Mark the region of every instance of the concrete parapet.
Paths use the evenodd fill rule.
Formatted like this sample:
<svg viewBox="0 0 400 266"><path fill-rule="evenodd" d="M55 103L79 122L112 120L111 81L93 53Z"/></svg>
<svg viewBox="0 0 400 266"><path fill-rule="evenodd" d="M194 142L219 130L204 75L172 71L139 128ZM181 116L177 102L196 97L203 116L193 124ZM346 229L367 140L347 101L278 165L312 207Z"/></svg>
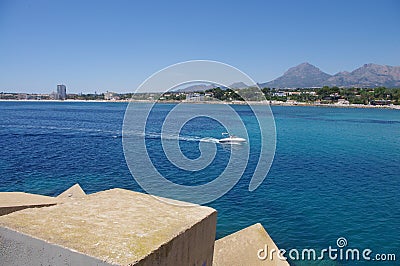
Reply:
<svg viewBox="0 0 400 266"><path fill-rule="evenodd" d="M112 265L97 259L57 245L55 245L40 239L32 237L4 227L0 227L0 251L1 257L0 262L0 266L25 265L30 265L34 266L39 265L74 265L101 266Z"/></svg>
<svg viewBox="0 0 400 266"><path fill-rule="evenodd" d="M0 192L0 216L5 215L10 213L28 208L34 208L54 205L57 204L57 200L54 198L40 195L32 194L21 192Z"/></svg>
<svg viewBox="0 0 400 266"><path fill-rule="evenodd" d="M259 265L270 266L289 266L288 261L280 260L277 256L278 248L261 224L258 223L246 228L220 239L215 242L213 266L218 266L252 265L256 266ZM276 251L272 260L269 257L264 260L258 259L258 251L265 248L266 245L268 248L268 253L271 249L275 249ZM264 256L264 253L260 254Z"/></svg>
<svg viewBox="0 0 400 266"><path fill-rule="evenodd" d="M278 248L261 224L257 224L215 241L216 220L217 214L214 209L195 205L189 207L187 203L179 204L168 204L164 202L178 203L176 201L165 199L161 200L149 195L122 189L113 189L88 195L76 184L55 198L19 192L0 192L0 265L138 265L142 266L159 265L212 265L216 266L249 265L289 265L286 261L280 260L275 252L273 260L268 257L263 261L258 258L258 250L268 248L267 252Z"/></svg>
<svg viewBox="0 0 400 266"><path fill-rule="evenodd" d="M60 204L44 208L27 209L1 216L0 221L0 254L4 254L3 265L19 265L30 260L31 255L36 257L29 265L58 265L60 261L65 261L64 265L107 265L111 264L122 265L212 265L217 212L211 208L199 206L184 207L167 204L149 195L121 189L113 189L88 195L78 200L64 202ZM83 264L78 262L82 260Z"/></svg>
<svg viewBox="0 0 400 266"><path fill-rule="evenodd" d="M40 195L21 192L0 192L0 216L5 215L10 213L28 208L34 208L50 206L60 203L62 203L70 199L78 199L82 198L86 196L86 194L79 185L80 184L76 184L71 187L62 193L56 198L47 196Z"/></svg>
<svg viewBox="0 0 400 266"><path fill-rule="evenodd" d="M86 194L80 186L79 184L76 184L74 185L57 196L58 199L77 199L82 198L86 196Z"/></svg>

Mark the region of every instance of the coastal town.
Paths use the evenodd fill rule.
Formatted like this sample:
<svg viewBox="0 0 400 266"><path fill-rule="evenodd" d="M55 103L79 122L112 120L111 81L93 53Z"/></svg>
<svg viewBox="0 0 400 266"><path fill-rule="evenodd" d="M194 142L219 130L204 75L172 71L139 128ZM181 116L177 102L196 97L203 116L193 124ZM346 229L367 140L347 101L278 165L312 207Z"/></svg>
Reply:
<svg viewBox="0 0 400 266"><path fill-rule="evenodd" d="M246 103L280 105L306 105L356 107L382 107L400 109L400 89L380 87L372 88L348 88L330 87L326 86L318 88L287 88L283 89L275 88L266 88L260 89L256 87L249 87L237 89L218 87L204 90L190 91L181 90L162 93L120 93L108 91L101 93L91 93L85 94L67 93L66 85L59 84L56 91L46 94L24 93L10 93L0 92L0 100L43 101L98 101L125 102L129 101L177 103L181 102L190 103L219 103L242 104Z"/></svg>

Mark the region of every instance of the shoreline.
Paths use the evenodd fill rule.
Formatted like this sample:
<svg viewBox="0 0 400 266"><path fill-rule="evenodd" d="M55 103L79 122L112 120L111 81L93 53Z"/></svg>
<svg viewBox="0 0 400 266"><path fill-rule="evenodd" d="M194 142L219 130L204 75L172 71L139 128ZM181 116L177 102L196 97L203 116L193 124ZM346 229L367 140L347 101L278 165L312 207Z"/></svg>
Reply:
<svg viewBox="0 0 400 266"><path fill-rule="evenodd" d="M400 110L400 105L374 105L352 104L329 104L307 103L303 103L299 102L295 103L279 102L257 101L244 101L246 102L238 101L227 102L221 101L169 101L135 100L129 99L131 100L62 100L30 100L22 99L24 100L10 99L0 99L0 102L41 102L64 103L128 103L132 102L137 103L150 103L173 104L183 103L186 104L220 104L243 105L258 105L281 106L304 107L321 107L342 108L346 108L375 109L385 109Z"/></svg>

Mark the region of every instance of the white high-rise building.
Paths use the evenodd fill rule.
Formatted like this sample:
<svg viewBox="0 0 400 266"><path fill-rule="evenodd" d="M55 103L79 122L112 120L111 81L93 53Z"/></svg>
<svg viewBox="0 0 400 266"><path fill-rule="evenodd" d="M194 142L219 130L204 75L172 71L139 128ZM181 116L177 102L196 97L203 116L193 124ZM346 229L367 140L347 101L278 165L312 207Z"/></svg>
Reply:
<svg viewBox="0 0 400 266"><path fill-rule="evenodd" d="M66 86L61 84L59 85L57 85L57 93L56 95L58 100L65 100L67 97L66 90Z"/></svg>

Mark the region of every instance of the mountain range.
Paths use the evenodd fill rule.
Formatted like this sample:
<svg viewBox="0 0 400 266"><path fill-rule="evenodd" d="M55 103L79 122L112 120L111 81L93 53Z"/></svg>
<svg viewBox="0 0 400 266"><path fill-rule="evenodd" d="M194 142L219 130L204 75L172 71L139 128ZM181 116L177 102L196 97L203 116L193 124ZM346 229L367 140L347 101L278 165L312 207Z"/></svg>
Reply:
<svg viewBox="0 0 400 266"><path fill-rule="evenodd" d="M328 86L349 87L377 87L382 86L390 88L396 87L400 87L400 66L392 66L373 64L365 64L351 72L342 72L332 75L325 73L315 66L308 63L303 63L294 67L293 67L288 70L281 76L269 82L259 84L260 87L283 88L304 88Z"/></svg>
<svg viewBox="0 0 400 266"><path fill-rule="evenodd" d="M350 72L345 71L332 75L329 74L322 71L317 67L309 63L305 62L289 69L281 76L271 81L257 84L262 88L268 87L271 88L308 88L328 86L347 87L371 88L375 87L400 88L400 66L393 66L373 64L374 63L366 64ZM196 84L177 90L183 92L188 92L203 91L214 88L220 85L214 84ZM249 86L241 82L230 84L230 89L241 89ZM223 89L227 88L220 86Z"/></svg>

